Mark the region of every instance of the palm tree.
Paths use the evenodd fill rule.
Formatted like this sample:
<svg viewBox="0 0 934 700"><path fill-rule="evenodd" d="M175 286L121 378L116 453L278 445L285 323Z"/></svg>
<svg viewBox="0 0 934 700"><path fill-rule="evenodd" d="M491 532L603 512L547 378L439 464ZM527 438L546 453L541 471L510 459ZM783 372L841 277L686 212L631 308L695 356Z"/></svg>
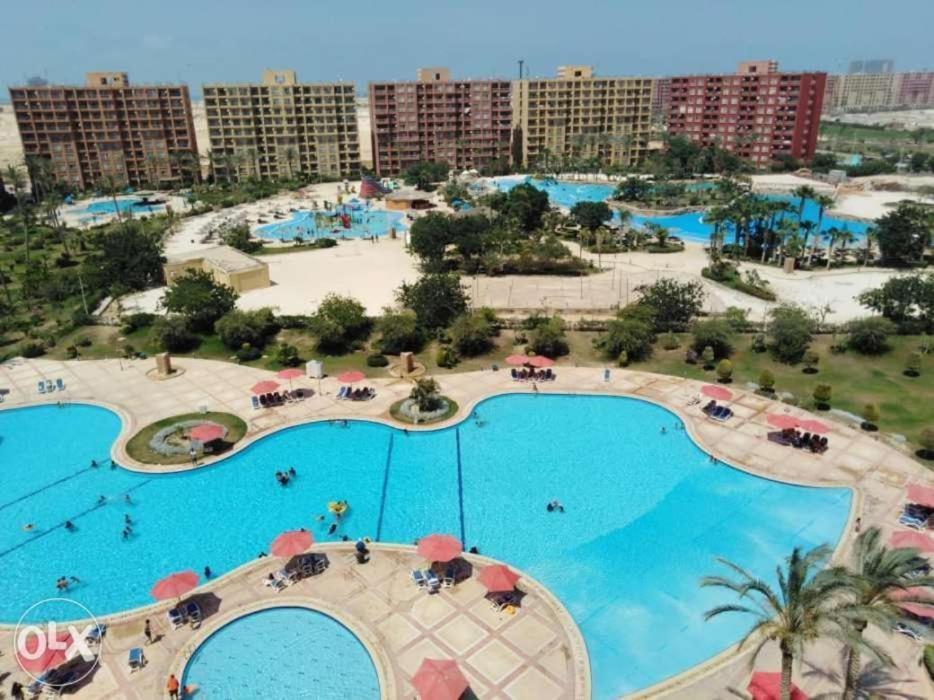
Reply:
<svg viewBox="0 0 934 700"><path fill-rule="evenodd" d="M792 191L792 196L799 198L798 213L798 219L800 222L803 218L803 212L806 200L809 199L814 199L817 195L813 187L807 185L803 185L796 188Z"/></svg>
<svg viewBox="0 0 934 700"><path fill-rule="evenodd" d="M876 238L876 231L874 227L868 227L865 233L865 251L863 264L868 265L872 254L872 246L873 242Z"/></svg>
<svg viewBox="0 0 934 700"><path fill-rule="evenodd" d="M816 226L815 221L805 220L799 222L799 228L802 233L802 250L807 252L809 238Z"/></svg>
<svg viewBox="0 0 934 700"><path fill-rule="evenodd" d="M830 269L831 265L833 248L843 231L837 227L831 227L822 237L828 242L827 251L827 260L826 269Z"/></svg>
<svg viewBox="0 0 934 700"><path fill-rule="evenodd" d="M834 199L826 195L815 195L814 199L818 207L818 215L816 229L815 243L808 255L807 262L809 265L817 244L817 238L821 235L823 219L826 210L834 204Z"/></svg>
<svg viewBox="0 0 934 700"><path fill-rule="evenodd" d="M799 547L794 548L783 569L779 567L776 573L779 587L777 591L762 579L737 565L722 559L717 560L738 576L737 580L719 576L704 577L700 585L724 588L737 594L741 602L721 605L707 611L703 617L708 620L727 612L736 612L753 616L754 623L739 644L740 649L755 636L760 636L751 658L752 665L767 642L778 642L781 653L781 700L791 700L792 669L795 655L800 655L805 645L824 635L835 626L834 607L837 593L847 585L847 580L837 568L813 573L826 562L832 553L830 547L823 545L803 553Z"/></svg>
<svg viewBox="0 0 934 700"><path fill-rule="evenodd" d="M62 244L65 253L71 254L66 233L67 230L60 216L59 209L63 201L62 197L56 191L51 191L41 204L41 208L49 224L57 233Z"/></svg>
<svg viewBox="0 0 934 700"><path fill-rule="evenodd" d="M5 178L13 188L14 194L17 201L16 210L20 215L23 229L25 253L25 260L28 267L30 255L29 242L29 224L31 209L29 202L26 201L25 192L25 180L21 172L10 164L5 171Z"/></svg>
<svg viewBox="0 0 934 700"><path fill-rule="evenodd" d="M860 650L865 646L884 663L891 663L886 654L862 637L869 624L889 632L904 615L899 602L929 603L930 597L911 594L934 586L934 576L918 574L927 567L927 562L916 549L899 548L890 550L883 543L880 530L873 526L861 533L855 540L851 572L840 571L847 581L846 592L852 596L852 602L844 605L840 612L846 621L845 630L849 639L843 700L854 700L860 673Z"/></svg>
<svg viewBox="0 0 934 700"><path fill-rule="evenodd" d="M110 196L113 204L116 218L123 223L124 230L127 231L127 222L118 205L117 194L119 187L115 179L112 175L104 175L97 183L96 188Z"/></svg>
<svg viewBox="0 0 934 700"><path fill-rule="evenodd" d="M298 156L298 151L294 145L288 145L283 152L289 174L290 181L294 177L293 169L293 165Z"/></svg>

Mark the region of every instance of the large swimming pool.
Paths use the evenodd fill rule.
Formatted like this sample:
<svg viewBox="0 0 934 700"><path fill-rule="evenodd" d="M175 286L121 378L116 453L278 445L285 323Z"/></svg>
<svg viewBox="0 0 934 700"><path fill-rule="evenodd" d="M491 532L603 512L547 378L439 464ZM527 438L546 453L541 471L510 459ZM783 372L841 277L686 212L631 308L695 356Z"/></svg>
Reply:
<svg viewBox="0 0 934 700"><path fill-rule="evenodd" d="M380 695L378 678L371 657L356 636L331 617L303 608L281 607L254 613L233 621L212 634L193 654L185 669L182 685L197 688L197 697L211 699L258 698L270 695L283 698L313 698L317 700L378 699Z"/></svg>
<svg viewBox="0 0 934 700"><path fill-rule="evenodd" d="M569 209L578 201L606 201L616 188L610 185L574 183L550 180L542 180L530 177L501 177L492 180L500 190L507 191L518 184L526 182L547 193L552 204ZM678 215L653 217L633 215L630 222L637 227L650 221L669 228L670 233L688 241L708 243L714 227L703 220L703 212L696 211ZM851 232L857 241L864 238L870 222L836 218L825 214L820 231L825 232L834 227ZM819 210L815 200L806 200L802 216L806 220L817 221ZM791 196L767 195L770 199L786 201L793 205L795 211L788 216L796 217L799 200ZM695 183L695 188L710 187L709 183ZM619 220L619 215L615 213L614 218ZM821 245L827 244L822 240Z"/></svg>
<svg viewBox="0 0 934 700"><path fill-rule="evenodd" d="M270 240L289 241L299 238L310 240L321 237L341 238L345 237L358 238L380 237L387 234L392 227L401 233L403 226L404 218L402 213L371 209L361 205L343 207L328 211L295 211L289 219L263 225L256 229L256 235L261 238Z"/></svg>
<svg viewBox="0 0 934 700"><path fill-rule="evenodd" d="M75 575L82 581L68 593L99 616L146 604L151 583L167 573L186 568L224 573L255 557L282 530L307 526L321 542L344 535L406 544L429 532L449 532L537 578L557 595L580 626L589 650L597 697L609 697L657 682L716 654L742 637L746 622L738 615L703 623L702 611L725 599L722 592L698 587L698 578L715 570L714 557L726 556L767 577L793 546L837 542L851 505L849 490L796 487L759 478L711 461L677 426L675 415L652 404L628 398L520 394L492 398L478 405L476 417L448 429L406 434L376 423L352 421L345 427L318 422L277 432L217 465L182 474L156 476L87 465L105 457L120 428L118 417L105 409L80 405L35 407L0 411L0 567L8 572L0 602L0 621L13 622L36 600L54 595L58 577ZM334 538L316 518L330 500L347 500L352 508ZM274 479L275 471L291 466L299 477L284 489ZM135 535L127 542L121 539L125 513L132 517ZM567 507L564 514L546 512L545 504L556 497ZM78 527L72 534L61 526L68 518Z"/></svg>

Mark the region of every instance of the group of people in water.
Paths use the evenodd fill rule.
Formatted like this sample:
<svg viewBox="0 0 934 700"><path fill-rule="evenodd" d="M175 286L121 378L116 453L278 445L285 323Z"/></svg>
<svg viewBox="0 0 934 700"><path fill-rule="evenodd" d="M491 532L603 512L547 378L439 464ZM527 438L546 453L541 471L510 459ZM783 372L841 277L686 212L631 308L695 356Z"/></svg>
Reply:
<svg viewBox="0 0 934 700"><path fill-rule="evenodd" d="M564 513L565 509L562 503L558 499L554 499L547 504L546 509L549 512L557 512Z"/></svg>
<svg viewBox="0 0 934 700"><path fill-rule="evenodd" d="M80 580L74 576L67 577L62 575L56 582L56 586L57 590L61 592L68 590L71 584L80 584Z"/></svg>
<svg viewBox="0 0 934 700"><path fill-rule="evenodd" d="M280 486L286 486L291 480L297 476L297 473L294 467L290 467L285 471L276 471L275 477Z"/></svg>

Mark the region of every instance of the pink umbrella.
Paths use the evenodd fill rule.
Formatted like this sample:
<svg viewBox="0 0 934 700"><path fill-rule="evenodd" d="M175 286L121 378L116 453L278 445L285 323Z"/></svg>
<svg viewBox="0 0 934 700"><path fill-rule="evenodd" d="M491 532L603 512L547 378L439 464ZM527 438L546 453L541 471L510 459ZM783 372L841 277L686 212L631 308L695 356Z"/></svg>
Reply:
<svg viewBox="0 0 934 700"><path fill-rule="evenodd" d="M769 414L767 417L767 422L774 427L782 430L794 428L799 425L798 419L793 416L785 414Z"/></svg>
<svg viewBox="0 0 934 700"><path fill-rule="evenodd" d="M270 552L277 557L286 558L300 554L306 551L310 548L313 541L311 533L306 530L295 530L280 533L271 544Z"/></svg>
<svg viewBox="0 0 934 700"><path fill-rule="evenodd" d="M201 423L203 424L193 427L189 433L190 440L196 440L203 443L210 442L222 438L227 432L224 427L213 423Z"/></svg>
<svg viewBox="0 0 934 700"><path fill-rule="evenodd" d="M539 368L549 367L555 364L555 361L547 357L541 355L537 355L528 359L528 364L534 367Z"/></svg>
<svg viewBox="0 0 934 700"><path fill-rule="evenodd" d="M799 427L803 430L813 433L823 434L829 432L830 428L827 425L820 421L815 419L808 419L800 422Z"/></svg>
<svg viewBox="0 0 934 700"><path fill-rule="evenodd" d="M781 672L760 672L753 673L753 674L747 689L754 700L778 700L781 695ZM792 684L791 693L791 700L808 700L807 695L802 692L798 687Z"/></svg>
<svg viewBox="0 0 934 700"><path fill-rule="evenodd" d="M304 373L301 369L295 368L286 368L277 372L277 376L283 379L287 379L291 390L292 384L292 380L299 377L303 377Z"/></svg>
<svg viewBox="0 0 934 700"><path fill-rule="evenodd" d="M456 700L461 697L470 685L454 660L439 660L425 658L411 681L422 700Z"/></svg>
<svg viewBox="0 0 934 700"><path fill-rule="evenodd" d="M263 394L271 392L278 388L279 384L272 380L263 380L252 386L251 391L255 394Z"/></svg>
<svg viewBox="0 0 934 700"><path fill-rule="evenodd" d="M67 653L72 645L73 640L72 635L66 632L59 632L53 638L46 632L36 630L26 636L24 644L21 640L17 645L16 660L20 667L25 671L32 674L41 674L60 665L69 659Z"/></svg>
<svg viewBox="0 0 934 700"><path fill-rule="evenodd" d="M336 376L339 382L347 384L351 384L362 380L365 378L365 374L360 371L346 371Z"/></svg>
<svg viewBox="0 0 934 700"><path fill-rule="evenodd" d="M434 534L420 539L417 546L418 554L433 562L448 562L460 555L462 551L462 543L454 537L449 535Z"/></svg>
<svg viewBox="0 0 934 700"><path fill-rule="evenodd" d="M934 488L915 483L908 485L906 492L906 497L909 502L931 508L934 508Z"/></svg>
<svg viewBox="0 0 934 700"><path fill-rule="evenodd" d="M892 534L889 540L889 544L895 548L911 548L916 549L924 553L929 553L934 552L934 541L928 536L920 532L898 531Z"/></svg>
<svg viewBox="0 0 934 700"><path fill-rule="evenodd" d="M485 586L489 592L507 592L513 590L520 576L506 566L501 564L486 566L480 573L477 578Z"/></svg>
<svg viewBox="0 0 934 700"><path fill-rule="evenodd" d="M732 398L732 393L728 390L722 387L714 385L704 385L701 389L701 393L716 400L728 400Z"/></svg>
<svg viewBox="0 0 934 700"><path fill-rule="evenodd" d="M505 362L510 365L517 366L522 366L529 362L529 357L525 355L512 354L506 357Z"/></svg>
<svg viewBox="0 0 934 700"><path fill-rule="evenodd" d="M177 599L197 586L199 578L196 572L189 570L174 573L162 579L155 584L150 592L151 596L157 600L163 600L175 598Z"/></svg>

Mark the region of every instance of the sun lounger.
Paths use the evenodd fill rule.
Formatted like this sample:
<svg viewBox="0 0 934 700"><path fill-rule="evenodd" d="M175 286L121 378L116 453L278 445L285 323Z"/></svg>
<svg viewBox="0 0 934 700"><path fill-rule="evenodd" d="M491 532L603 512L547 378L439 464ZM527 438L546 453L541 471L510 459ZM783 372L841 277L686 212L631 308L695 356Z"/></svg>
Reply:
<svg viewBox="0 0 934 700"><path fill-rule="evenodd" d="M185 613L192 629L198 629L202 621L202 613L199 605L194 601L189 601L185 607Z"/></svg>
<svg viewBox="0 0 934 700"><path fill-rule="evenodd" d="M448 566L445 570L444 576L442 577L441 582L442 587L447 588L453 587L455 580L455 570L453 566Z"/></svg>
<svg viewBox="0 0 934 700"><path fill-rule="evenodd" d="M42 380L41 380L37 382L37 389L38 393L43 394L47 393L46 392L46 386L44 381Z"/></svg>
<svg viewBox="0 0 934 700"><path fill-rule="evenodd" d="M441 581L435 573L430 570L426 571L427 586L430 592L435 592L441 588Z"/></svg>
<svg viewBox="0 0 934 700"><path fill-rule="evenodd" d="M64 379L58 378L56 380L56 385L58 390L63 391L65 390L65 384L63 380Z"/></svg>
<svg viewBox="0 0 934 700"><path fill-rule="evenodd" d="M268 403L268 399L267 401L266 395L259 395L258 399L260 404L263 408L267 408L269 404ZM254 396L254 399L258 398L257 397Z"/></svg>
<svg viewBox="0 0 934 700"><path fill-rule="evenodd" d="M342 386L336 394L336 398L341 400L345 398L350 388L346 386Z"/></svg>
<svg viewBox="0 0 934 700"><path fill-rule="evenodd" d="M176 608L170 608L166 614L168 620L173 627L173 629L178 629L183 626L184 626L185 620L184 616L181 611Z"/></svg>
<svg viewBox="0 0 934 700"><path fill-rule="evenodd" d="M142 649L140 648L131 648L128 653L128 666L131 673L141 669L146 665L146 659Z"/></svg>
<svg viewBox="0 0 934 700"><path fill-rule="evenodd" d="M418 588L426 588L428 584L427 579L424 574L421 570L413 570L411 574L413 581Z"/></svg>
<svg viewBox="0 0 934 700"><path fill-rule="evenodd" d="M287 587L285 583L280 579L275 577L271 578L267 576L263 581L264 586L272 588L274 591L279 592L283 590Z"/></svg>
<svg viewBox="0 0 934 700"><path fill-rule="evenodd" d="M256 395L252 395L254 396L251 396L251 400L252 408L255 410L260 408L261 406L260 400Z"/></svg>
<svg viewBox="0 0 934 700"><path fill-rule="evenodd" d="M727 421L733 414L732 410L726 407L718 406L709 413L710 417L718 421L723 422Z"/></svg>
<svg viewBox="0 0 934 700"><path fill-rule="evenodd" d="M518 371L514 368L512 368L511 371L511 376L514 381L518 381L519 377L518 375Z"/></svg>
<svg viewBox="0 0 934 700"><path fill-rule="evenodd" d="M85 638L85 641L90 644L100 644L106 631L106 625L95 625L88 633Z"/></svg>
<svg viewBox="0 0 934 700"><path fill-rule="evenodd" d="M46 393L51 393L55 391L56 387L54 383L50 380L46 380Z"/></svg>
<svg viewBox="0 0 934 700"><path fill-rule="evenodd" d="M897 521L901 524L918 530L925 529L927 524L927 519L922 519L904 511Z"/></svg>

